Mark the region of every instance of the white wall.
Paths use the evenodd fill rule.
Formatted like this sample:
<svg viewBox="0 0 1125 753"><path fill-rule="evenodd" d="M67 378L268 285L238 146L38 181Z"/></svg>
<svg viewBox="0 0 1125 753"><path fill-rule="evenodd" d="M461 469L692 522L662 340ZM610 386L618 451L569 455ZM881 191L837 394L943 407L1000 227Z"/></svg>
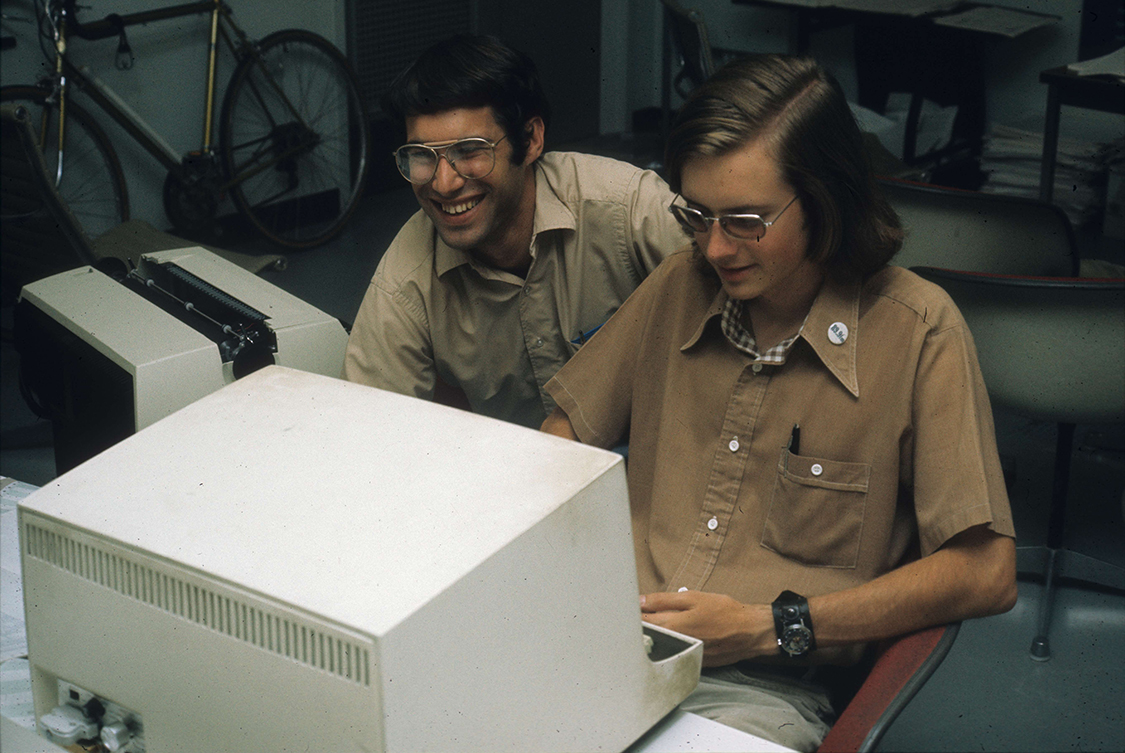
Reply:
<svg viewBox="0 0 1125 753"><path fill-rule="evenodd" d="M128 40L136 59L132 70L118 71L114 66L117 38L94 41L75 39L71 45L72 60L87 66L126 101L180 154L199 148L202 144L207 44L209 31L209 16L201 15L167 20L127 29ZM252 37L259 38L282 28L303 28L324 36L344 50L344 0L302 0L282 3L277 0L234 0L230 3L236 22ZM126 174L133 217L144 219L161 228L169 227L162 205L163 168L89 100L87 109L95 112L117 149ZM34 24L4 21L3 34L17 37L17 48L3 52L0 80L3 85L31 83L46 71ZM126 14L179 3L187 0L100 0L79 16L85 20L96 20L110 13ZM220 56L213 140L217 135L218 114L227 80L234 68L229 54L224 51ZM4 15L34 18L34 8L29 0L4 0Z"/></svg>

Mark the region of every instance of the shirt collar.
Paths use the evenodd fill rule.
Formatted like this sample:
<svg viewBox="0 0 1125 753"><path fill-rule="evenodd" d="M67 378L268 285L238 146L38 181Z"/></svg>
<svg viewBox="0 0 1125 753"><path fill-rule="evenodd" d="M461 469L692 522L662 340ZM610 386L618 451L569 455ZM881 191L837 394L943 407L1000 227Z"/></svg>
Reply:
<svg viewBox="0 0 1125 753"><path fill-rule="evenodd" d="M857 374L857 356L859 305L862 286L858 280L833 280L830 274L826 279L812 306L801 335L829 370L854 397L859 397L859 388Z"/></svg>
<svg viewBox="0 0 1125 753"><path fill-rule="evenodd" d="M556 194L548 182L541 166L537 161L535 165L536 185L536 203L533 222L533 235L530 249L533 261L537 254L537 239L540 233L552 230L575 230L577 226L576 218L570 209ZM470 265L487 277L508 274L479 263L469 253L449 246L437 234L435 249L435 268L439 277L451 270L462 265Z"/></svg>
<svg viewBox="0 0 1125 753"><path fill-rule="evenodd" d="M681 351L686 351L692 348L702 337L710 320L722 314L728 297L724 290L720 287L710 305L704 314L697 328L691 336L680 348Z"/></svg>
<svg viewBox="0 0 1125 753"><path fill-rule="evenodd" d="M856 362L858 334L859 305L861 284L853 281L836 281L829 275L825 280L813 303L799 337L807 342L825 366L849 392L858 398L859 394ZM681 352L690 349L701 339L711 319L721 315L729 296L720 288L691 337L681 346ZM717 336L725 339L721 332L716 332ZM834 340L843 340L837 345Z"/></svg>

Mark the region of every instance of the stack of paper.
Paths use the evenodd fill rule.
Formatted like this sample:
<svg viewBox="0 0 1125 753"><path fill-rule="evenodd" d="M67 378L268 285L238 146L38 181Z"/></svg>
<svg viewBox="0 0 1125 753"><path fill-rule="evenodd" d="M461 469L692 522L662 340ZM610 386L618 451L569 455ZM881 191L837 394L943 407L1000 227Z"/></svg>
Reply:
<svg viewBox="0 0 1125 753"><path fill-rule="evenodd" d="M1065 212L1077 228L1098 216L1104 200L1104 184L1107 165L1113 154L1120 153L1120 143L1105 144L1059 137L1052 202ZM1039 198L1043 143L1043 134L992 123L986 135L980 166L987 176L981 191L994 193Z"/></svg>

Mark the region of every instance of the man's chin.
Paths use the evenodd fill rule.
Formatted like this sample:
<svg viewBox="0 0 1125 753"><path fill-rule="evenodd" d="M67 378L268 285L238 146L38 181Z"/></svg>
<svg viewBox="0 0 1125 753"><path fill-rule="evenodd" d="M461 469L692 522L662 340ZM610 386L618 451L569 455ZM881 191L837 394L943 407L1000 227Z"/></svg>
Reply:
<svg viewBox="0 0 1125 753"><path fill-rule="evenodd" d="M451 248L468 251L478 243L481 237L479 230L479 222L461 224L447 221L446 217L439 210L431 208L425 212L431 221L442 241Z"/></svg>
<svg viewBox="0 0 1125 753"><path fill-rule="evenodd" d="M467 252L473 249L478 243L480 239L479 234L474 232L469 228L463 228L451 229L440 224L434 224L439 236L444 243L451 248Z"/></svg>

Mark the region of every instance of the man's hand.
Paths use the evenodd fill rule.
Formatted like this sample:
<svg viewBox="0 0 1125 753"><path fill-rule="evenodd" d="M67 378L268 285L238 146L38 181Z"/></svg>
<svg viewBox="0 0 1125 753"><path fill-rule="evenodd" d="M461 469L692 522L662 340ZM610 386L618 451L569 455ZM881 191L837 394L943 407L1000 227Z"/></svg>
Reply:
<svg viewBox="0 0 1125 753"><path fill-rule="evenodd" d="M767 605L751 605L741 603L726 595L696 591L673 593L652 593L641 597L642 618L649 623L704 640L704 666L719 666L776 652L777 646L771 606Z"/></svg>
<svg viewBox="0 0 1125 753"><path fill-rule="evenodd" d="M575 441L580 441L566 413L561 408L556 407L553 411L546 419L541 426L541 431Z"/></svg>

